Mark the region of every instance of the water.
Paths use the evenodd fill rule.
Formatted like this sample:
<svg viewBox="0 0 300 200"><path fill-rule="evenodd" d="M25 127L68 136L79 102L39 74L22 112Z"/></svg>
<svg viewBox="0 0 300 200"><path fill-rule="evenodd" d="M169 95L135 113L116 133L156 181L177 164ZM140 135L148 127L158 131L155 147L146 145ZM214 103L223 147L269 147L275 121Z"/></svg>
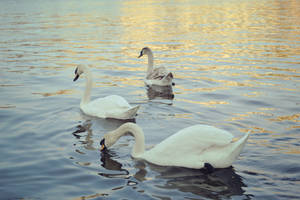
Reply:
<svg viewBox="0 0 300 200"><path fill-rule="evenodd" d="M300 100L300 13L299 1L283 1L259 0L239 1L235 0L223 1L98 1L94 0L80 1L2 0L0 4L0 90L1 94L0 105L0 148L1 152L0 171L0 199L216 199L295 199L299 198L300 170L299 164ZM251 135L243 152L231 168L218 170L210 175L200 170L170 167L161 167L130 158L133 137L123 137L106 155L99 152L99 142L103 134L120 126L123 122L115 120L104 120L89 117L80 112L79 104L85 83L83 79L73 83L75 66L80 63L91 64L95 82L92 92L92 98L113 94L123 95L132 105L142 105L135 122L144 129L147 148L152 146L184 127L198 123L212 125L229 131L239 138L250 129ZM174 100L155 99L151 90L148 95L143 83L146 67L146 58L136 59L144 45L151 47L155 57L155 64L167 66L175 75Z"/></svg>

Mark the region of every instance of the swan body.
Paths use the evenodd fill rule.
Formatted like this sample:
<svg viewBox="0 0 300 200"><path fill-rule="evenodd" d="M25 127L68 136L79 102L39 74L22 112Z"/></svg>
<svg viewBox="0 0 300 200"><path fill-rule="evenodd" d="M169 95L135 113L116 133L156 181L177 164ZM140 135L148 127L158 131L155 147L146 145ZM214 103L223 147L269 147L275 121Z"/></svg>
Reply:
<svg viewBox="0 0 300 200"><path fill-rule="evenodd" d="M146 47L144 47L141 51L139 56L137 57L139 58L143 56L143 55L147 55L148 57L148 65L147 72L146 76L144 80L145 84L149 86L153 85L164 86L170 86L174 85L173 80L173 74L166 69L165 67L161 67L153 68L153 54L150 48Z"/></svg>
<svg viewBox="0 0 300 200"><path fill-rule="evenodd" d="M92 85L92 75L87 65L79 64L75 71L75 77L73 81L75 81L79 78L81 74L86 73L86 88L82 99L80 104L80 108L85 114L96 117L103 118L111 118L124 120L131 119L135 118L139 106L132 107L123 97L116 95L110 95L103 98L98 98L90 102L90 96Z"/></svg>
<svg viewBox="0 0 300 200"><path fill-rule="evenodd" d="M250 133L248 133L237 141L233 142L233 137L231 133L208 125L196 125L185 128L170 136L155 146L151 149L147 151L144 150L144 135L142 129L137 125L133 123L125 123L117 129L106 134L104 136L100 143L102 150L111 146L123 135L126 133L131 133L135 138L135 143L131 154L134 158L146 160L151 163L163 166L175 166L199 169L204 167L206 163L210 164L213 168L225 168L231 166L232 164L237 158L245 145Z"/></svg>

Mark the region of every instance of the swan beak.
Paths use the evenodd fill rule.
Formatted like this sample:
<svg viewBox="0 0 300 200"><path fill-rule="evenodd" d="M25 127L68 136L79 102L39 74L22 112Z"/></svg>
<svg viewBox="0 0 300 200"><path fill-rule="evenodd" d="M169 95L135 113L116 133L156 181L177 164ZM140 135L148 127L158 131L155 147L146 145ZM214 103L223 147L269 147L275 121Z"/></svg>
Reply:
<svg viewBox="0 0 300 200"><path fill-rule="evenodd" d="M73 80L74 81L76 81L79 77L79 75L77 73L75 77Z"/></svg>
<svg viewBox="0 0 300 200"><path fill-rule="evenodd" d="M103 138L100 142L101 148L100 146L100 151L102 151L106 150L105 142Z"/></svg>
<svg viewBox="0 0 300 200"><path fill-rule="evenodd" d="M106 148L104 144L102 144L100 150L101 151L105 150L105 148Z"/></svg>
<svg viewBox="0 0 300 200"><path fill-rule="evenodd" d="M138 57L139 58L143 56L142 51Z"/></svg>

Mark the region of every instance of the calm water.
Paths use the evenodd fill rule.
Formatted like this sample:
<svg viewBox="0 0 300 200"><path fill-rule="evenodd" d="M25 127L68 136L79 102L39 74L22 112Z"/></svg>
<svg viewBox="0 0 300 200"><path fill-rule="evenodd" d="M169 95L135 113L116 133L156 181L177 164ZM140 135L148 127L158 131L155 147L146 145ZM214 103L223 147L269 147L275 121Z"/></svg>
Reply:
<svg viewBox="0 0 300 200"><path fill-rule="evenodd" d="M90 0L86 1L32 0L1 0L0 5L0 131L0 199L202 199L297 199L300 195L300 147L300 1L237 0L193 1L112 1ZM238 138L251 129L251 135L243 152L231 168L218 170L210 175L198 170L170 167L161 167L135 160L130 157L133 138L124 136L106 155L99 152L99 142L103 134L118 127L123 122L115 120L102 120L86 116L78 109L85 82L82 78L73 83L75 65L81 63L91 64L94 77L93 98L113 94L123 95L132 105L141 105L136 122L145 130L146 144L149 148L182 128L198 123L212 125L230 131ZM174 73L176 85L173 90L175 96L173 100L157 99L150 90L148 95L143 83L146 67L146 58L137 59L140 49L146 45L153 49L156 65L165 65Z"/></svg>

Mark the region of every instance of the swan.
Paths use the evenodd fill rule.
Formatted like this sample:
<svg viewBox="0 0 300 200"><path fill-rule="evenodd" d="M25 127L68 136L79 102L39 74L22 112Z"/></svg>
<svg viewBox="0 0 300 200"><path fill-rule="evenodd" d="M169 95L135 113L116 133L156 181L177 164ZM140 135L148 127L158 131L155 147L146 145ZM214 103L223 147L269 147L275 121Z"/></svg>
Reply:
<svg viewBox="0 0 300 200"><path fill-rule="evenodd" d="M232 164L238 157L246 143L249 136L249 132L237 141L233 142L233 135L227 131L216 128L212 126L204 125L196 125L185 128L170 136L149 150L145 151L144 136L142 129L136 124L128 122L122 125L115 130L105 134L100 142L101 147L99 151L103 151L111 146L122 136L127 133L129 133L136 139L131 154L133 158L142 159L154 164L164 166L173 166L191 168L197 169L209 167L216 168L225 168L231 166Z"/></svg>
<svg viewBox="0 0 300 200"><path fill-rule="evenodd" d="M98 98L90 102L90 97L92 85L92 75L90 71L88 65L81 64L76 67L75 74L75 78L72 80L75 81L79 78L81 74L86 73L86 86L85 91L80 104L80 108L85 114L96 117L103 118L111 118L124 120L129 119L134 119L139 108L139 106L132 107L123 97L116 95L110 95L103 98Z"/></svg>
<svg viewBox="0 0 300 200"><path fill-rule="evenodd" d="M173 74L166 69L165 67L161 67L153 68L153 54L150 48L148 47L144 47L141 51L139 56L137 57L139 58L146 54L148 57L148 65L147 72L146 76L144 80L145 84L149 86L153 85L166 86L176 85L172 82L173 78Z"/></svg>

